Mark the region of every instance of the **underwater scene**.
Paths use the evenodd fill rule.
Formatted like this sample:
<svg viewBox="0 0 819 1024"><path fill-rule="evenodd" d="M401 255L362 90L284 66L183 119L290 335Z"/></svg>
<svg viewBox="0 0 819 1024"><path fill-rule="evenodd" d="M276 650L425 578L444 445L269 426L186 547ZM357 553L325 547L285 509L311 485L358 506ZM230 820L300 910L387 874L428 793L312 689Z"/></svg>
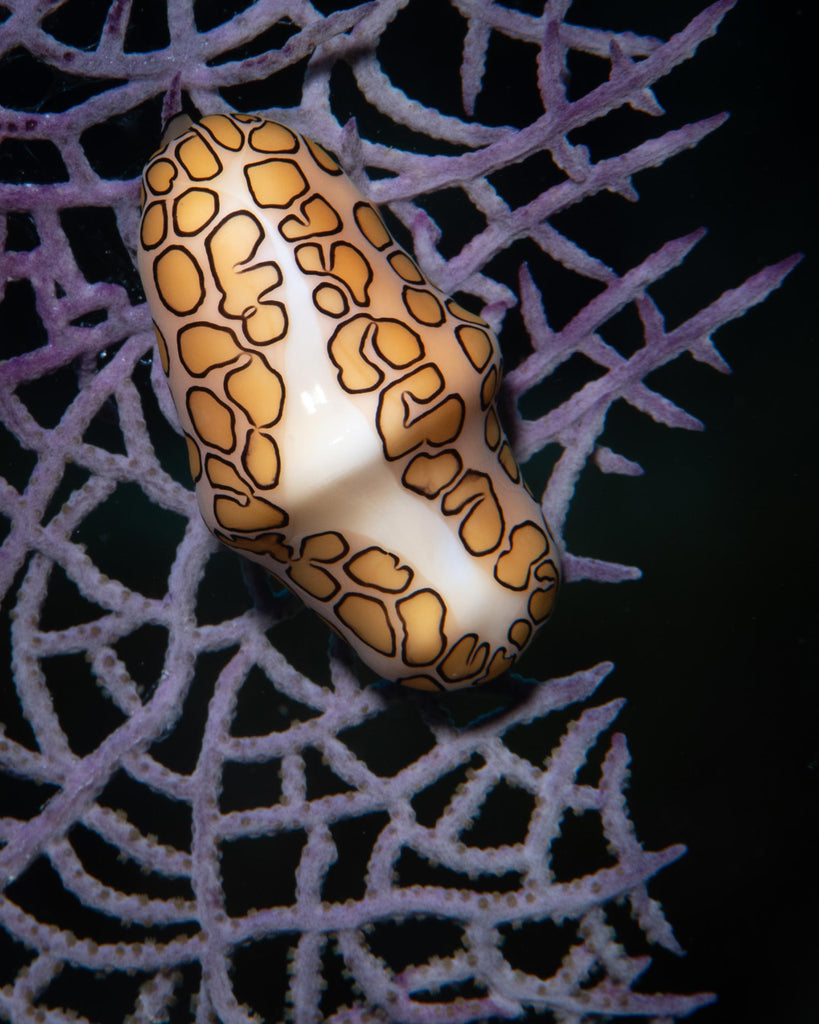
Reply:
<svg viewBox="0 0 819 1024"><path fill-rule="evenodd" d="M817 895L811 840L817 833L817 470L810 419L819 365L813 298L816 198L807 157L811 59L804 8L794 2L601 0L4 0L0 5L0 1021L461 1024L814 1020Z"/></svg>

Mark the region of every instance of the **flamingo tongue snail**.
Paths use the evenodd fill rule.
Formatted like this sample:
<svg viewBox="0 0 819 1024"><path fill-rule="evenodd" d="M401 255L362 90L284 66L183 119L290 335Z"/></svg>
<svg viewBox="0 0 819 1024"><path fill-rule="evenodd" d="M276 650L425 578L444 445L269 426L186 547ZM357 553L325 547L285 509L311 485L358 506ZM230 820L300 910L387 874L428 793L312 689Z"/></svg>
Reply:
<svg viewBox="0 0 819 1024"><path fill-rule="evenodd" d="M432 286L330 155L321 146L280 124L245 115L215 115L189 127L153 156L146 168L138 263L155 325L160 356L183 429L202 516L216 538L259 563L333 627L378 674L419 689L451 689L488 680L508 669L551 613L560 581L557 550L540 508L525 485L494 406L501 373L498 345L487 324Z"/></svg>

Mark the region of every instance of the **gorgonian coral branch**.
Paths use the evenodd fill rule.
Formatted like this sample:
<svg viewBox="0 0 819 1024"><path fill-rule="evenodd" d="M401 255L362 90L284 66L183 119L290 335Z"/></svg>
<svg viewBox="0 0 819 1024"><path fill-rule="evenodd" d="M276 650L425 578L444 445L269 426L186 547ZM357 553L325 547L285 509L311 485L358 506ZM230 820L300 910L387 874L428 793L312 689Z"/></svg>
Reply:
<svg viewBox="0 0 819 1024"><path fill-rule="evenodd" d="M637 476L641 466L602 442L607 413L618 397L665 425L698 430L700 421L645 382L648 374L684 353L725 371L711 335L778 287L794 260L769 267L668 331L651 287L681 266L702 233L670 240L620 273L554 223L555 216L605 192L636 202L634 176L659 167L721 127L725 114L644 134L641 142L598 159L576 136L619 110L665 117L652 89L714 33L733 2L714 3L667 40L572 24L569 0L552 0L537 17L485 0L454 0L462 31L451 47L463 116L413 94L391 67L390 34L406 30L417 4L379 0L325 16L309 2L260 2L202 29L190 0L168 2L166 40L139 51L128 40L140 13L126 0L112 2L94 41L79 43L60 16L72 7L5 0L0 59L11 68L20 59L90 90L76 103L48 93L31 103L5 87L0 118L7 172L0 186L0 414L9 452L0 481L0 590L9 618L15 708L0 746L4 787L37 795L0 820L0 922L16 953L0 970L0 1017L63 1020L76 1011L58 984L97 971L118 978L131 1020L165 1020L179 994L195 997L194 1019L233 1022L284 1016L259 990L278 984L294 1021L475 1021L549 1010L558 1021L682 1018L712 998L645 992L649 948L681 952L647 883L684 848L645 852L625 809L628 754L623 736L610 733L621 702L589 703L609 668L603 665L535 686L512 682L504 711L465 730L454 727L433 701L366 686L333 642L326 653L287 647L297 606L249 577L232 583L200 518L188 481L170 451L178 429L158 366L148 367L153 341L147 308L122 264L119 276L86 268L87 250L104 250L108 264L136 253L140 165L158 144L162 120L190 100L203 115L242 108L242 88L267 81L264 114L286 121L336 152L357 184L405 225L421 267L442 289L473 299L498 330L518 302L531 349L505 374L510 426L523 460L555 444L560 450L541 501L553 524L564 527L582 469ZM500 89L491 69L497 43L531 46L538 112L518 129L483 116ZM532 251L600 287L561 327L552 326ZM521 402L574 354L591 361L602 374L555 407L524 417ZM570 821L593 821L609 858L587 872L564 873L561 850ZM498 174L548 157L558 177L533 198L499 189ZM567 551L568 579L633 580L639 570ZM600 329L629 305L637 311L643 338L629 357L608 344ZM471 209L467 229L453 245L447 220L424 204L440 194L461 196ZM580 96L570 90L570 67L576 54L605 62L606 76ZM120 510L134 503L152 520L151 543L139 552ZM620 946L613 910L627 903L644 942L637 950ZM505 809L497 845L477 839L498 798ZM111 172L100 160L129 138L129 169ZM392 938L433 923L440 930L396 952ZM300 77L300 103L289 105L278 92L287 74ZM135 143L125 129L150 110L152 135ZM68 901L59 912L37 901L46 881ZM513 799L523 807L516 835L507 836ZM18 328L8 309L28 301L28 321ZM513 253L516 273L502 276L496 260ZM84 216L79 240L70 216Z"/></svg>

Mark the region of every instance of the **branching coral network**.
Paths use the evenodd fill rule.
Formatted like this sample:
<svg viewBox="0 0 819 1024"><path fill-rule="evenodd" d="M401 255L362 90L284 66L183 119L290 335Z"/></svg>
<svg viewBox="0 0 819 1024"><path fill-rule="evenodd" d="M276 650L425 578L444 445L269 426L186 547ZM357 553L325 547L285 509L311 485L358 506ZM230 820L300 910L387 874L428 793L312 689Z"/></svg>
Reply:
<svg viewBox="0 0 819 1024"><path fill-rule="evenodd" d="M505 375L509 430L523 461L550 447L559 454L541 500L550 523L562 532L580 472L591 461L602 473L639 474L638 464L599 443L609 408L618 398L666 426L698 429L699 421L646 383L647 375L686 352L717 370L727 369L711 335L778 287L795 260L769 267L669 330L650 287L680 265L701 235L673 239L620 274L555 226L557 215L604 191L636 201L633 178L696 145L722 124L725 115L652 133L663 112L651 88L713 35L733 0L714 3L666 41L572 23L570 0L552 0L537 17L487 0L454 0L447 16L461 26L450 51L459 70L461 114L415 98L391 69L388 41L422 9L414 0L375 0L326 16L312 3L260 0L228 18L190 0L170 0L148 37L135 4L115 0L94 24L96 6L7 0L0 9L2 213L0 375L2 442L0 589L10 624L12 679L4 684L8 720L0 746L5 803L0 821L0 1018L7 1020L221 1020L465 1022L543 1014L565 1024L624 1016L664 1022L688 1015L713 997L650 992L643 983L651 946L681 952L646 883L684 850L643 851L628 818L624 795L629 759L623 735L608 733L621 702L589 703L610 665L533 685L510 681L517 698L489 720L458 730L431 698L363 685L349 656L334 643L310 653L315 671L299 670L286 642L298 606L249 575L239 608L219 605L221 555L202 523L179 452L184 448L153 347L150 318L131 269L139 212L138 169L158 142L162 118L191 102L202 114L249 108L258 82L272 99L299 81L294 104L261 108L334 150L358 185L402 224L425 273L503 328L508 312L518 306L530 347ZM504 282L492 262L523 242L597 291L560 329L551 325L532 261ZM492 118L493 54L500 43L532 56L539 110L524 127ZM600 371L561 404L526 419L520 405L550 374L579 353ZM557 860L566 822L595 819L608 859L595 871L566 877ZM644 117L644 142L599 159L575 135L625 107ZM555 172L546 190L517 202L498 184L503 172L546 156ZM472 226L455 252L424 202L441 193L467 201ZM640 575L634 568L566 551L567 578L614 582ZM630 305L644 332L634 354L622 355L600 331ZM607 74L578 96L571 87L570 62L577 53L596 58ZM480 830L501 795L508 835L493 843ZM617 929L626 910L636 922L642 948L634 951ZM603 748L596 782L580 774L598 746Z"/></svg>

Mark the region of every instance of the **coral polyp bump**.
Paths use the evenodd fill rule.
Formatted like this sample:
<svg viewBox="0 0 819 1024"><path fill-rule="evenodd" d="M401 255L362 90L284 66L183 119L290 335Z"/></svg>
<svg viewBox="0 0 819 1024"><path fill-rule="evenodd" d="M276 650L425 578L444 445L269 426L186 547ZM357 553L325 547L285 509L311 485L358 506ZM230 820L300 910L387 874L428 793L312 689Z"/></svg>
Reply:
<svg viewBox="0 0 819 1024"><path fill-rule="evenodd" d="M553 610L561 572L555 542L504 435L495 404L502 372L498 343L486 322L437 290L390 234L383 221L325 149L281 124L246 115L214 115L188 128L155 154L145 169L139 265L157 333L159 352L185 436L200 509L216 538L263 566L333 627L377 674L423 690L453 689L491 679L509 668Z"/></svg>

